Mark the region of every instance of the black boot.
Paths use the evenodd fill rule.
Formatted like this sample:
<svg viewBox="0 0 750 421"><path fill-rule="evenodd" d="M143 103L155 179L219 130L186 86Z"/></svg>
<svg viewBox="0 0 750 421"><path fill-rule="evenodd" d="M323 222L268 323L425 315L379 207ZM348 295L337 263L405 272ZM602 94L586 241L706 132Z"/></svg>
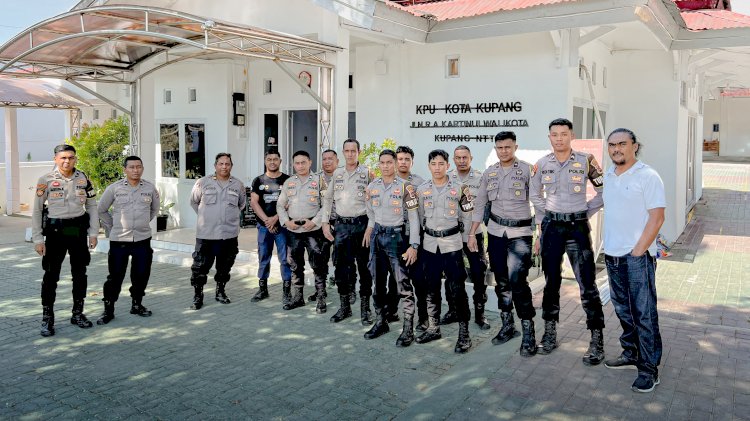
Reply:
<svg viewBox="0 0 750 421"><path fill-rule="evenodd" d="M374 324L364 335L364 339L374 339L390 331L389 325L387 319L387 314L384 312L378 312L376 309L377 315L376 320Z"/></svg>
<svg viewBox="0 0 750 421"><path fill-rule="evenodd" d="M539 354L546 355L550 354L554 349L558 347L556 331L556 321L545 321L545 330L538 351Z"/></svg>
<svg viewBox="0 0 750 421"><path fill-rule="evenodd" d="M231 301L227 295L226 296L225 289L226 283L224 282L217 282L216 287L215 300L223 304L227 304L231 303Z"/></svg>
<svg viewBox="0 0 750 421"><path fill-rule="evenodd" d="M352 291L350 294L349 299L350 305L351 305L355 304L357 299L357 295L355 291Z"/></svg>
<svg viewBox="0 0 750 421"><path fill-rule="evenodd" d="M421 333L427 330L428 326L428 319L426 318L424 319L420 319L417 324L415 328L415 331Z"/></svg>
<svg viewBox="0 0 750 421"><path fill-rule="evenodd" d="M440 321L440 325L448 325L454 323L458 321L457 315L454 309L449 306L448 310Z"/></svg>
<svg viewBox="0 0 750 421"><path fill-rule="evenodd" d="M282 298L282 305L286 305L290 303L291 303L291 281L283 281L283 285L282 289L283 293Z"/></svg>
<svg viewBox="0 0 750 421"><path fill-rule="evenodd" d="M45 337L52 336L55 334L54 321L54 315L53 306L43 306L43 315L40 334Z"/></svg>
<svg viewBox="0 0 750 421"><path fill-rule="evenodd" d="M479 326L481 330L489 330L491 327L487 321L484 315L485 309L485 303L475 303L475 315L474 322Z"/></svg>
<svg viewBox="0 0 750 421"><path fill-rule="evenodd" d="M407 347L411 345L415 338L413 328L413 316L409 317L405 316L404 321L402 332L398 338L396 342L396 347Z"/></svg>
<svg viewBox="0 0 750 421"><path fill-rule="evenodd" d="M434 340L441 339L442 337L440 330L439 321L437 318L429 317L428 320L428 326L426 330L420 336L415 339L416 342L421 344L430 342Z"/></svg>
<svg viewBox="0 0 750 421"><path fill-rule="evenodd" d="M370 307L370 296L362 296L360 304L361 312L361 322L363 326L367 326L373 324L372 313Z"/></svg>
<svg viewBox="0 0 750 421"><path fill-rule="evenodd" d="M521 345L520 350L520 355L524 357L529 357L534 356L537 352L537 344L535 338L535 329L533 320L522 320L521 323L523 336Z"/></svg>
<svg viewBox="0 0 750 421"><path fill-rule="evenodd" d="M100 318L96 321L97 325L104 325L108 323L115 318L114 311L114 302L105 299L103 300L104 304L104 310Z"/></svg>
<svg viewBox="0 0 750 421"><path fill-rule="evenodd" d="M316 306L316 313L321 314L326 313L327 309L325 289L324 288L317 291L316 296L317 301Z"/></svg>
<svg viewBox="0 0 750 421"><path fill-rule="evenodd" d="M501 312L501 319L503 324L500 330L496 336L492 339L492 343L495 345L503 344L511 339L520 335L518 331L515 329L514 322L514 318L512 313L508 312Z"/></svg>
<svg viewBox="0 0 750 421"><path fill-rule="evenodd" d="M352 316L352 312L351 307L349 300L349 294L340 295L340 307L338 311L330 318L330 321L334 323L338 323Z"/></svg>
<svg viewBox="0 0 750 421"><path fill-rule="evenodd" d="M204 299L203 290L203 286L195 285L194 286L194 295L192 304L190 308L190 309L195 310L199 310L203 305L203 297Z"/></svg>
<svg viewBox="0 0 750 421"><path fill-rule="evenodd" d="M602 329L591 329L591 341L588 349L582 358L584 365L590 366L594 366L599 364L603 361L605 356L603 344L603 334Z"/></svg>
<svg viewBox="0 0 750 421"><path fill-rule="evenodd" d="M327 299L327 293L325 287L322 290L314 292L314 293L307 297L307 301L310 302L316 302L318 299L319 294L322 294L324 300Z"/></svg>
<svg viewBox="0 0 750 421"><path fill-rule="evenodd" d="M81 328L89 328L93 326L92 322L88 320L83 312L84 306L84 302L83 298L78 300L74 300L72 312L72 316L70 320L71 324L76 325Z"/></svg>
<svg viewBox="0 0 750 421"><path fill-rule="evenodd" d="M453 352L460 353L464 353L468 352L472 345L471 339L469 335L469 322L459 322L459 335Z"/></svg>
<svg viewBox="0 0 750 421"><path fill-rule="evenodd" d="M258 302L263 300L269 297L269 294L267 286L267 280L263 279L259 280L259 289L257 293L251 298L251 302Z"/></svg>
<svg viewBox="0 0 750 421"><path fill-rule="evenodd" d="M150 317L152 314L152 312L142 305L142 298L132 298L132 306L131 304L130 314L134 314L143 317Z"/></svg>
<svg viewBox="0 0 750 421"><path fill-rule="evenodd" d="M305 302L303 296L303 287L299 287L295 286L294 288L294 292L292 296L291 301L283 306L283 310L291 310L300 307L305 306Z"/></svg>

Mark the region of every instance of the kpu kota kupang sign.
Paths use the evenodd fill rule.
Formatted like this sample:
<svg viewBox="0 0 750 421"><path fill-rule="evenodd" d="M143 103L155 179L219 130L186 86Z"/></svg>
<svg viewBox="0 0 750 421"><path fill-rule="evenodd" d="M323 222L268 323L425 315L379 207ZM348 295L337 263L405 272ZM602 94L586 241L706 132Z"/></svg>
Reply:
<svg viewBox="0 0 750 421"><path fill-rule="evenodd" d="M492 128L490 129L528 127L528 121L515 114L523 112L523 104L518 101L499 102L449 103L442 106L434 104L424 104L416 105L416 115L410 125L410 129L431 129L435 130L446 129L447 133L434 133L434 142L493 142L496 130L492 134L478 133L480 131L470 129Z"/></svg>

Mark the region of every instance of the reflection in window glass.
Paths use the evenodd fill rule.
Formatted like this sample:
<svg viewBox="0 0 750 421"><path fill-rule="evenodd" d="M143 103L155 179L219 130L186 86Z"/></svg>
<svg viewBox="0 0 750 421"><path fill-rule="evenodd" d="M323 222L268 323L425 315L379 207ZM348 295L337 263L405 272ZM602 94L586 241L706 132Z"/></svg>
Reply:
<svg viewBox="0 0 750 421"><path fill-rule="evenodd" d="M180 162L179 161L179 141L178 124L160 124L160 139L162 159L162 176L175 178L179 177Z"/></svg>
<svg viewBox="0 0 750 421"><path fill-rule="evenodd" d="M190 179L197 179L203 177L205 174L205 129L204 124L185 124L185 131L186 166L185 178Z"/></svg>

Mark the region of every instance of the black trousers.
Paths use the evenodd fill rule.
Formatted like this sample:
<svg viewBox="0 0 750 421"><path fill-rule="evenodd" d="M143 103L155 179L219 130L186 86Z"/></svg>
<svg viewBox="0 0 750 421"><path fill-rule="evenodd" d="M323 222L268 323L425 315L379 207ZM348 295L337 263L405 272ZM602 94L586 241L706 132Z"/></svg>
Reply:
<svg viewBox="0 0 750 421"><path fill-rule="evenodd" d="M514 302L518 317L522 320L532 320L536 313L532 303L532 295L527 280L529 268L531 267L531 258L532 236L509 238L504 234L501 238L490 234L488 238L488 245L491 269L495 276L496 284L495 291L498 298L498 308L503 312L512 312Z"/></svg>
<svg viewBox="0 0 750 421"><path fill-rule="evenodd" d="M216 272L214 278L216 282L226 284L230 278L230 273L236 257L239 251L238 246L238 237L221 240L196 239L195 250L192 255L194 260L191 270L192 270L191 285L196 286L204 286L207 282L207 276L215 261L216 263Z"/></svg>
<svg viewBox="0 0 750 421"><path fill-rule="evenodd" d="M394 301L397 307L393 307L393 301L391 297L395 295L404 301L403 312L405 319L413 319L415 303L414 289L408 273L408 269L402 256L409 249L408 234L403 232L403 228L396 230L389 227L381 227L376 225L370 240L370 253L369 268L374 284L373 302L376 314L394 314L398 312L398 300ZM389 279L394 280L397 291L393 291Z"/></svg>
<svg viewBox="0 0 750 421"><path fill-rule="evenodd" d="M542 306L543 312L543 319L547 321L559 321L560 301L561 269L563 253L567 253L580 289L581 303L587 318L587 329L604 329L604 318L601 301L595 279L595 265L590 236L590 228L588 220L583 220L570 222L560 221L552 221L545 217L541 224L541 240L542 266L546 281Z"/></svg>
<svg viewBox="0 0 750 421"><path fill-rule="evenodd" d="M360 296L372 296L372 278L368 268L370 250L362 246L362 242L367 223L367 218L363 218L364 222L356 224L343 223L337 220L335 228L335 241L334 274L339 294L345 295L355 291L357 275L359 275L360 288L359 292Z"/></svg>
<svg viewBox="0 0 750 421"><path fill-rule="evenodd" d="M60 232L51 232L46 234L45 245L45 254L42 258L42 267L44 271L41 289L41 300L43 306L52 306L55 301L57 284L60 278L61 266L67 253L70 257L70 263L73 287L72 292L73 300L83 300L86 294L87 284L87 267L90 262L90 254L88 246L88 238L84 230L79 235L66 235Z"/></svg>
<svg viewBox="0 0 750 421"><path fill-rule="evenodd" d="M150 245L151 237L144 240L133 242L110 241L110 249L108 255L108 264L109 274L103 287L104 293L104 300L115 302L118 300L122 285L126 272L129 260L131 261L130 270L131 287L129 288L130 295L133 299L140 300L145 295L145 291L149 280L153 257L153 251Z"/></svg>
<svg viewBox="0 0 750 421"><path fill-rule="evenodd" d="M296 288L301 290L304 286L304 274L305 266L304 253L307 251L309 261L314 273L316 291L324 290L326 286L326 279L328 271L327 262L324 255L324 245L327 242L320 228L310 232L298 233L287 231L288 236L287 241L287 261L292 272L292 285Z"/></svg>
<svg viewBox="0 0 750 421"><path fill-rule="evenodd" d="M473 298L474 305L479 304L485 304L487 300L485 277L487 272L488 264L487 254L485 250L484 239L484 233L475 233L478 247L478 252L473 252L468 249L467 242L463 246L463 251L469 263L469 276L473 284L474 291Z"/></svg>
<svg viewBox="0 0 750 421"><path fill-rule="evenodd" d="M465 323L471 318L465 286L467 275L463 260L463 254L462 250L442 254L438 248L435 254L424 249L424 271L425 275L424 282L428 316L434 318L439 318L441 309L441 279L444 272L446 278L445 285L446 293L453 301L458 320Z"/></svg>

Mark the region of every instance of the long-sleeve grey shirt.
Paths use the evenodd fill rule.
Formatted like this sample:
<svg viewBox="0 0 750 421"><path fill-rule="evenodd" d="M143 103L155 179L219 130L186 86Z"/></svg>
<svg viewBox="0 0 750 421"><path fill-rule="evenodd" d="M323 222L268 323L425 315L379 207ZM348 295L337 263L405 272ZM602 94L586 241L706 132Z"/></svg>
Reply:
<svg viewBox="0 0 750 421"><path fill-rule="evenodd" d="M198 215L196 230L196 237L200 239L221 240L238 237L240 228L240 211L245 208L247 199L243 183L238 179L232 176L225 182L219 181L215 175L205 176L196 181L191 193L190 200L191 206Z"/></svg>
<svg viewBox="0 0 750 421"><path fill-rule="evenodd" d="M102 225L111 241L134 242L145 240L152 236L150 221L158 215L160 198L158 192L153 184L145 180L141 180L136 186L131 186L127 179L123 179L116 182L107 187L101 197L98 206L98 214Z"/></svg>

